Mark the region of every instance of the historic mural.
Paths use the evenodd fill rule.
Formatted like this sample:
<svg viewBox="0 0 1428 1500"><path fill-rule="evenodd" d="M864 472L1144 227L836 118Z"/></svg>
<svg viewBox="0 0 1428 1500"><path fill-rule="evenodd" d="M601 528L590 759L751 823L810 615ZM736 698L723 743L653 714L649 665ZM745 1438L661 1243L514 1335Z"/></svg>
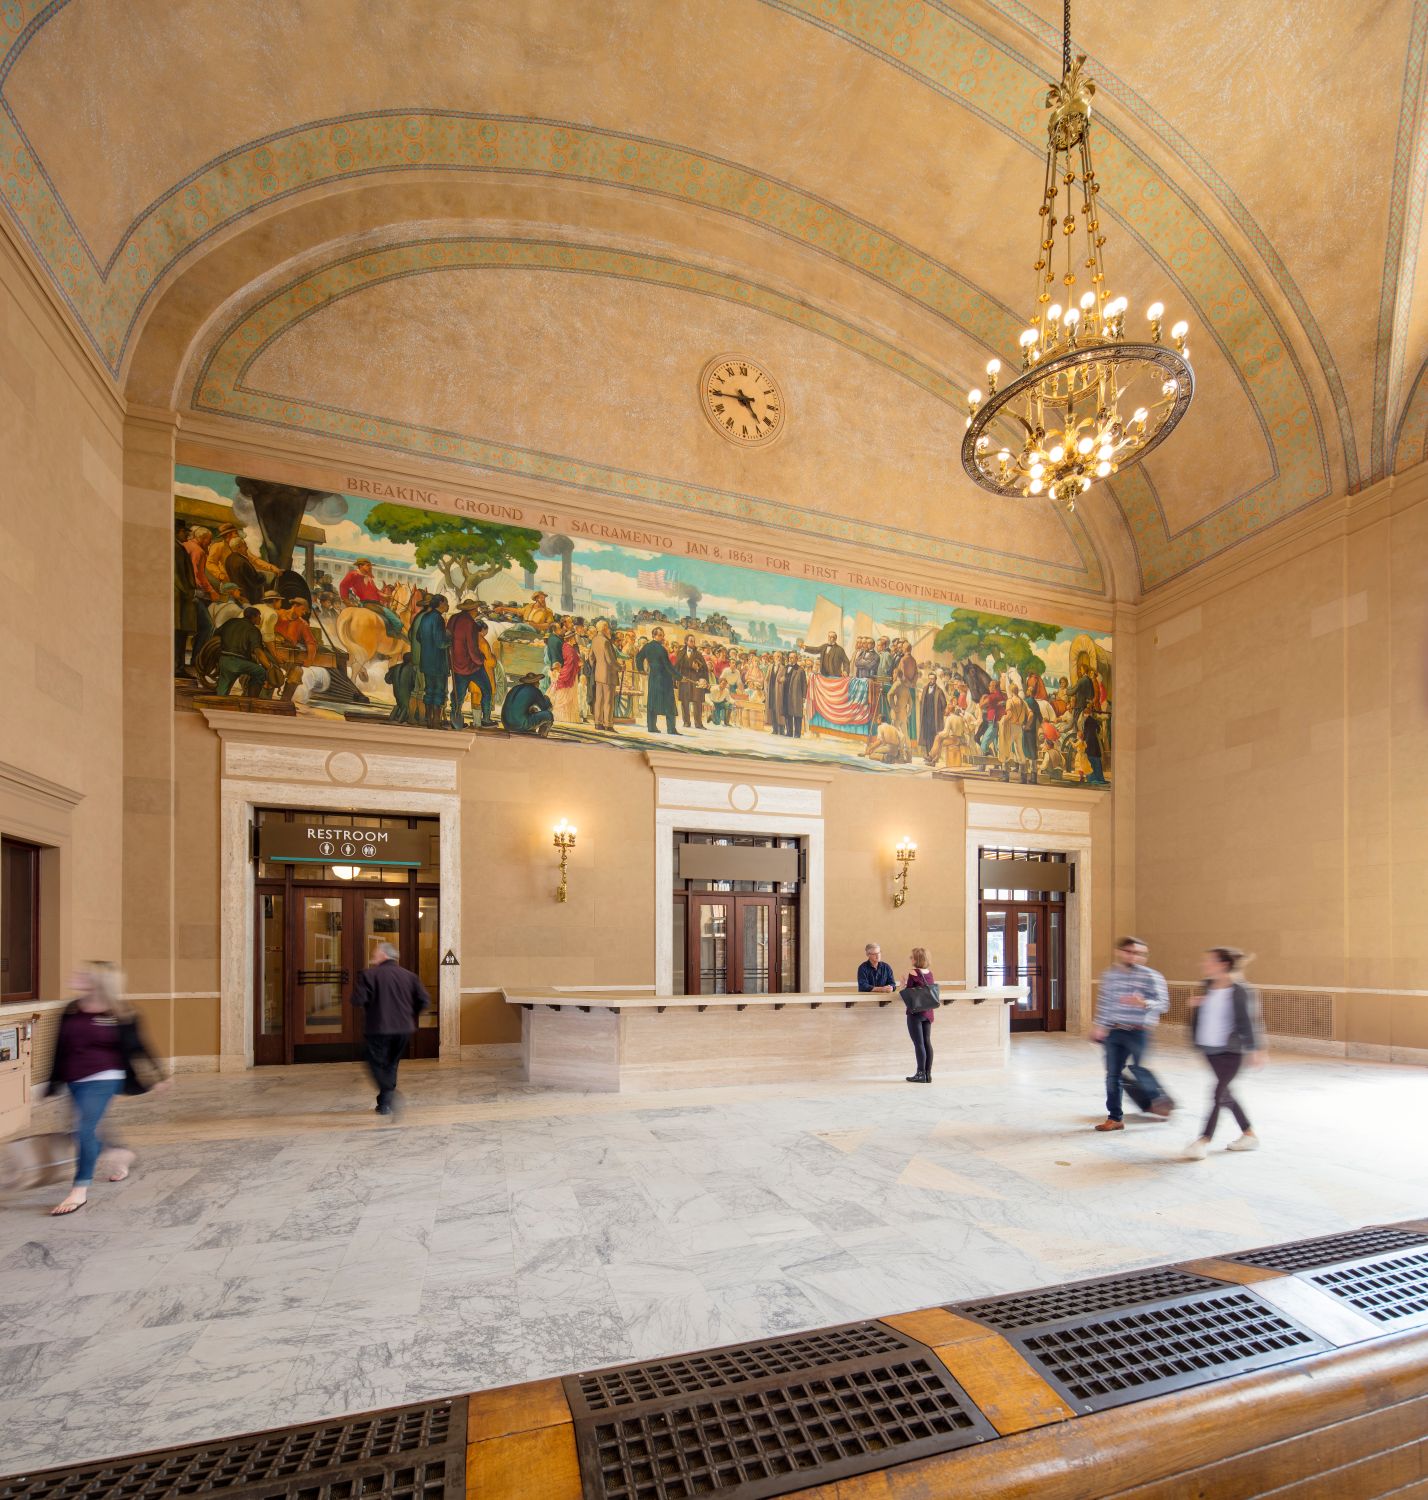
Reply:
<svg viewBox="0 0 1428 1500"><path fill-rule="evenodd" d="M180 467L175 483L175 673L179 702L237 710L492 732L841 764L885 772L1104 786L1111 780L1113 676L1110 636L988 611L983 600L837 567L793 567L786 559L561 516L530 505L464 501L414 487L348 479L346 489L321 489Z"/></svg>

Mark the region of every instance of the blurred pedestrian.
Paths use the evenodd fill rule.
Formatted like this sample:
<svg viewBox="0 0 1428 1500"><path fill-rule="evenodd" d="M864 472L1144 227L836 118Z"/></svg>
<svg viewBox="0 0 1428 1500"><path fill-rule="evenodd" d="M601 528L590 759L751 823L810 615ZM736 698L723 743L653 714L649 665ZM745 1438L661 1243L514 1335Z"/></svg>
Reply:
<svg viewBox="0 0 1428 1500"><path fill-rule="evenodd" d="M1174 1102L1144 1062L1154 1028L1169 1006L1168 988L1162 975L1145 964L1149 948L1141 939L1127 935L1116 943L1116 963L1100 976L1092 1038L1104 1045L1107 1118L1094 1127L1101 1132L1123 1130L1122 1091L1128 1093L1141 1110L1166 1119L1174 1109ZM1129 1078L1121 1077L1129 1069Z"/></svg>
<svg viewBox="0 0 1428 1500"><path fill-rule="evenodd" d="M124 999L118 973L112 966L94 963L77 970L72 982L74 997L61 1015L46 1095L68 1089L73 1103L77 1155L73 1185L67 1197L50 1211L55 1217L74 1213L85 1205L101 1154L108 1156L107 1178L114 1183L128 1177L135 1153L123 1147L105 1147L100 1128L109 1104L118 1093L138 1094L167 1088L159 1063L145 1042L136 1013ZM142 1059L143 1073L136 1066Z"/></svg>
<svg viewBox="0 0 1428 1500"><path fill-rule="evenodd" d="M904 984L902 995L906 1009L907 1027L913 1042L915 1054L915 1073L905 1080L916 1083L930 1083L933 1054L930 1029L933 1022L933 1010L941 1003L937 983L930 967L930 956L926 948L916 947L910 953L911 967ZM924 995L930 1003L924 1008L919 1008L919 998Z"/></svg>
<svg viewBox="0 0 1428 1500"><path fill-rule="evenodd" d="M407 1048L421 1012L431 1006L430 998L417 975L399 965L397 949L387 942L377 944L373 963L359 974L351 998L352 1004L364 1010L365 1049L370 1074L377 1088L376 1113L391 1116L395 1108L398 1065Z"/></svg>
<svg viewBox="0 0 1428 1500"><path fill-rule="evenodd" d="M1244 952L1232 947L1219 947L1208 950L1202 958L1203 992L1190 1000L1193 1041L1204 1055L1215 1077L1215 1086L1207 1119L1201 1134L1185 1151L1187 1160L1205 1159L1214 1135L1221 1107L1228 1108L1242 1132L1226 1149L1238 1152L1258 1149L1259 1140L1230 1086L1247 1059L1251 1068L1263 1065L1258 998L1243 980Z"/></svg>

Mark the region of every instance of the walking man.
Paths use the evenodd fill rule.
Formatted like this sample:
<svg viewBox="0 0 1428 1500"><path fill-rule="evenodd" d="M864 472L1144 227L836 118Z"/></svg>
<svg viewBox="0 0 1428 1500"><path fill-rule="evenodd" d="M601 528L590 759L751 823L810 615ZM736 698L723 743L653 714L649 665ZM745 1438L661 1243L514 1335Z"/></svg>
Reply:
<svg viewBox="0 0 1428 1500"><path fill-rule="evenodd" d="M385 942L377 944L374 962L358 976L350 1001L364 1011L366 1061L377 1090L376 1113L390 1116L394 1110L398 1064L405 1053L421 1012L430 1006L430 998L417 975L399 965L397 948Z"/></svg>
<svg viewBox="0 0 1428 1500"><path fill-rule="evenodd" d="M1094 1128L1101 1132L1123 1130L1122 1088L1142 1110L1166 1119L1175 1104L1143 1061L1153 1029L1169 1006L1168 988L1162 975L1144 964L1149 950L1143 940L1127 935L1116 944L1116 963L1100 976L1092 1038L1104 1044L1107 1118ZM1123 1080L1122 1073L1129 1068L1130 1077Z"/></svg>

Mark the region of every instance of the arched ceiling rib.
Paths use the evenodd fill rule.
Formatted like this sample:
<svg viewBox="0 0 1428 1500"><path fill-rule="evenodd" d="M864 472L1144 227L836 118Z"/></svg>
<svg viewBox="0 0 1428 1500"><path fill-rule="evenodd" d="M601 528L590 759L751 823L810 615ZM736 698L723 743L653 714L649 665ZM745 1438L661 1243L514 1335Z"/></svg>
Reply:
<svg viewBox="0 0 1428 1500"><path fill-rule="evenodd" d="M502 8L423 0L418 19L351 0L267 0L236 15L219 1L12 0L0 13L0 186L6 206L107 363L150 380L135 343L157 338L172 371L213 331L183 321L192 270L235 239L269 256L246 269L252 289L329 243L319 213L290 215L286 207L363 192L372 230L400 238L459 198L464 229L496 230L469 207L514 182L540 189L555 240L588 238L598 220L628 216L647 255L768 287L773 240L827 262L813 305L886 342L890 355L957 385L975 376L988 351L1005 353L1024 314L1045 78L1057 69L1059 6L1040 1L780 0L644 0L618 7L542 2ZM1133 0L1081 0L1076 21L1102 85L1096 143L1118 290L1189 303L1201 395L1181 436L1113 490L1150 586L1361 478L1364 453L1377 473L1392 455L1385 433L1419 360L1413 257L1419 238L1423 0L1390 0L1370 14L1303 16L1269 0L1151 18ZM1371 276L1356 241L1303 233L1303 216L1331 193L1377 249ZM1315 132L1361 154L1359 172L1293 174L1311 116ZM1310 98L1285 83L1286 72L1331 56L1345 86ZM1385 332L1368 326L1346 277L1392 305ZM305 242L249 233L265 220L315 234ZM713 216L735 220L738 249L708 232ZM656 227L640 202L653 196L670 207ZM1272 31L1281 53L1277 72L1259 44ZM597 199L603 208L566 214L570 203Z"/></svg>

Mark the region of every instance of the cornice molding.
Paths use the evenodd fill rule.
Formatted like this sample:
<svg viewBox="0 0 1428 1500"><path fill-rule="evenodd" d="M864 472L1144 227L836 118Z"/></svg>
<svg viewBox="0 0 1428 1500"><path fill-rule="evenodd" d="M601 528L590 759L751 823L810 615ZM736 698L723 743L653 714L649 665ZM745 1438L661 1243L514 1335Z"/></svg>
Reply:
<svg viewBox="0 0 1428 1500"><path fill-rule="evenodd" d="M834 782L836 775L835 769L812 764L764 760L752 757L722 756L706 758L696 753L647 749L642 752L653 773L689 779L739 783L763 782L784 785L820 786Z"/></svg>
<svg viewBox="0 0 1428 1500"><path fill-rule="evenodd" d="M75 806L84 799L86 793L48 779L12 763L0 761L0 783L9 783L10 787L25 795L54 807L66 810Z"/></svg>
<svg viewBox="0 0 1428 1500"><path fill-rule="evenodd" d="M200 714L223 743L316 744L335 751L347 751L362 755L403 753L443 761L459 761L472 748L479 736L469 731L435 731L380 722L369 729L353 720L331 721L263 715L199 707Z"/></svg>

